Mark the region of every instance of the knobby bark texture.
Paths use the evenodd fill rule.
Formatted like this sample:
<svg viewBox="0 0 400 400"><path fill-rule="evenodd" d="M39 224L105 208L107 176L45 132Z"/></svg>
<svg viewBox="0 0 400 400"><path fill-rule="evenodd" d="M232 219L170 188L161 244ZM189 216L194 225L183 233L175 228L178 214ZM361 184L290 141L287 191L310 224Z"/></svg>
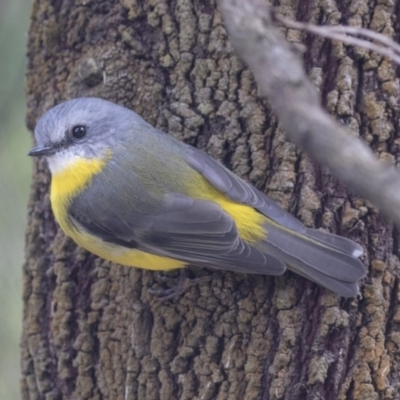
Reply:
<svg viewBox="0 0 400 400"><path fill-rule="evenodd" d="M41 113L63 100L80 96L99 96L132 108L153 125L205 151L260 188L301 219L308 226L316 226L348 236L363 245L369 273L361 288L361 299L342 299L291 272L279 277L265 277L191 269L192 277L212 273L212 280L193 287L175 300L161 302L147 291L165 284L154 273L111 264L84 251L63 235L53 218L49 201L49 173L44 160L36 163L30 200L24 273L24 324L22 340L22 399L336 399L398 399L400 378L399 233L370 204L346 191L327 171L312 163L286 139L266 100L259 98L252 74L234 54L214 0L152 0L62 1L34 0L28 47L27 93L27 124L32 131ZM291 30L285 32L291 41L306 45L305 68L320 92L324 106L355 134L366 140L380 158L395 165L400 152L396 71L390 61L369 53ZM400 1L371 4L364 0L356 2L299 0L274 3L281 14L304 21L361 25L400 39Z"/></svg>
<svg viewBox="0 0 400 400"><path fill-rule="evenodd" d="M334 176L346 184L357 193L374 204L400 227L400 174L397 169L378 159L368 145L362 140L349 134L348 130L332 117L322 106L319 94L315 86L307 76L298 53L274 24L274 17L278 20L285 19L282 15L273 12L273 8L263 0L219 0L220 8L223 13L230 40L238 56L246 62L252 71L261 94L269 98L270 103L273 107L288 138L304 150L315 160L330 169ZM355 29L365 30L365 28L353 26L333 25L318 26L314 24L308 24L323 29L336 28L340 30ZM391 40L389 36L370 30L365 32L379 36L386 40ZM399 83L392 80L393 93L399 93ZM391 52L395 60L394 50L398 51L396 46ZM392 96L396 104L396 97ZM374 44L368 41L369 46ZM298 21L291 20L294 24Z"/></svg>

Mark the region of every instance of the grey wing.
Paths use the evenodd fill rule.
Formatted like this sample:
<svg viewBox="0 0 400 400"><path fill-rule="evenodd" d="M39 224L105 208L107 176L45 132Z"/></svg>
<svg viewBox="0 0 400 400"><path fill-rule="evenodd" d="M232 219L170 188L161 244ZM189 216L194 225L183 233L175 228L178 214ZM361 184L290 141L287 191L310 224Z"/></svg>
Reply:
<svg viewBox="0 0 400 400"><path fill-rule="evenodd" d="M275 202L266 195L238 177L219 163L204 153L197 149L191 147L190 155L187 160L188 164L198 172L202 174L212 185L232 200L244 204L250 205L281 226L290 230L306 236L346 254L355 257L359 257L363 252L362 247L353 241L342 237L315 229L307 228L297 219L289 213L284 210Z"/></svg>
<svg viewBox="0 0 400 400"><path fill-rule="evenodd" d="M118 209L114 210L113 214L96 212L96 208L81 207L77 202L73 202L68 212L75 224L108 242L129 248L135 248L155 254L169 257L213 268L231 270L236 272L277 275L282 274L286 268L282 261L251 246L240 238L235 224L231 217L216 204L212 202L201 200L196 200L180 194L165 195L164 207L155 214L140 214L132 210L128 216L121 217L118 213ZM79 210L85 210L84 214Z"/></svg>
<svg viewBox="0 0 400 400"><path fill-rule="evenodd" d="M207 179L212 185L232 200L243 204L247 204L253 207L269 218L281 225L293 231L304 233L306 228L293 216L284 210L275 202L267 196L243 180L238 177L215 160L199 150L193 148L187 160L188 164Z"/></svg>

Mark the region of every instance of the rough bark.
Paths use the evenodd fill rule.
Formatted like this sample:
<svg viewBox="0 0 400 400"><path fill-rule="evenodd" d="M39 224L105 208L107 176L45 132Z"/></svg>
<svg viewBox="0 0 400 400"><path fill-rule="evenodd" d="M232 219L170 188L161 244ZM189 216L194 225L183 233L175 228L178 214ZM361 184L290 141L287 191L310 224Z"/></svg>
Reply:
<svg viewBox="0 0 400 400"><path fill-rule="evenodd" d="M399 399L400 370L400 292L398 280L399 233L371 205L347 192L329 173L311 162L286 139L266 100L259 99L251 72L235 57L214 1L182 0L34 1L28 47L27 96L27 125L32 130L38 117L47 109L60 101L79 96L99 96L132 108L152 124L189 143L203 149L268 194L310 226L320 227L349 236L363 245L369 273L362 286L362 298L344 300L291 273L275 278L212 271L212 280L189 289L182 297L163 303L147 292L159 284L153 273L110 264L78 248L60 230L54 220L49 203L49 172L43 160L36 164L30 200L24 275L24 329L22 339L22 393L24 399L340 399ZM399 152L396 71L388 59L290 30L286 34L294 42L304 41L307 71L319 89L325 106L349 129L366 140L380 157L395 165ZM400 3L382 2L371 8L365 0L356 3L299 1L277 3L282 14L303 20L362 25L400 38ZM206 273L193 269L193 276Z"/></svg>
<svg viewBox="0 0 400 400"><path fill-rule="evenodd" d="M375 205L400 227L400 174L397 169L375 156L367 143L353 135L324 109L317 89L305 72L299 51L294 48L293 44L287 41L274 23L274 19L283 19L282 15L275 13L270 5L263 0L220 0L220 9L223 13L230 40L237 55L243 59L253 72L260 94L268 98L288 138L301 148L316 161L329 168L333 175L359 195ZM392 40L387 35L360 27L328 24L324 26L312 25L321 29L338 28L343 31L358 28L387 40ZM384 53L377 51L381 55L389 55L400 64L400 55L397 59L394 50L400 54L400 44ZM392 93L399 93L399 83L392 80ZM392 95L392 101L397 105L397 98ZM367 42L371 47L374 43Z"/></svg>

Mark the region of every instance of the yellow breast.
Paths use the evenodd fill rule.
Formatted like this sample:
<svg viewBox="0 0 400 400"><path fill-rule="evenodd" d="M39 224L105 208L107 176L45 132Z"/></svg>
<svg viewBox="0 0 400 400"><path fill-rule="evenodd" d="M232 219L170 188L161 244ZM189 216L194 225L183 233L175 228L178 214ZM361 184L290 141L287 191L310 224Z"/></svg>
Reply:
<svg viewBox="0 0 400 400"><path fill-rule="evenodd" d="M107 160L99 159L88 159L76 156L71 160L68 163L66 167L56 172L53 172L52 177L50 198L53 211L55 216L61 227L67 235L72 236L70 233L73 228L70 223L67 212L72 200L83 190L85 189L94 176L98 174L106 164Z"/></svg>
<svg viewBox="0 0 400 400"><path fill-rule="evenodd" d="M181 261L166 257L157 256L134 249L127 249L121 246L105 242L95 236L90 234L81 227L71 224L68 214L68 209L72 200L88 186L95 175L101 172L107 161L103 159L88 159L80 157L75 157L65 168L52 174L51 192L50 196L52 208L55 216L65 234L73 239L78 245L99 256L110 261L124 265L153 270L167 270L185 267L186 263Z"/></svg>

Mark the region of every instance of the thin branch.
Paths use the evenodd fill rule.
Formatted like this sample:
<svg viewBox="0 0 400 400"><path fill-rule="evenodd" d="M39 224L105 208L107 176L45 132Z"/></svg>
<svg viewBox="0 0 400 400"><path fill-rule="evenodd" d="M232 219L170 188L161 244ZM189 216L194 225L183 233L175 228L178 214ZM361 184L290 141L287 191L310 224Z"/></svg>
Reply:
<svg viewBox="0 0 400 400"><path fill-rule="evenodd" d="M270 6L263 0L219 0L219 7L223 14L231 42L237 54L248 64L254 75L261 93L267 97L277 113L281 125L291 140L307 152L316 160L330 169L335 176L361 195L376 205L400 226L400 175L396 169L378 160L368 146L362 141L352 135L323 109L317 90L306 75L298 53L273 23Z"/></svg>
<svg viewBox="0 0 400 400"><path fill-rule="evenodd" d="M400 45L384 35L364 28L339 25L335 26L318 26L313 24L298 22L284 17L278 14L274 13L274 19L278 21L287 28L302 30L324 37L340 41L344 43L367 49L375 52L381 55L389 57L398 64L400 64ZM381 44L381 45L369 42L367 40L354 37L355 36L364 36Z"/></svg>

